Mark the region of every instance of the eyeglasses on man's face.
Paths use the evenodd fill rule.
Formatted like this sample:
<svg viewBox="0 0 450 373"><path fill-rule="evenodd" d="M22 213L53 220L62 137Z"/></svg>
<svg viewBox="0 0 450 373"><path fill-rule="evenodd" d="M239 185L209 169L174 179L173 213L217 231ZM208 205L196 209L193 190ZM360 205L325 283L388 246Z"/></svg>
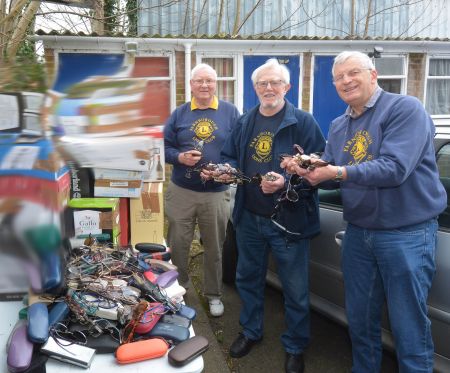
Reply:
<svg viewBox="0 0 450 373"><path fill-rule="evenodd" d="M269 85L269 83L272 88L278 88L282 86L282 85L286 83L282 80L272 80L268 81L257 81L255 84L257 88L262 89L266 89Z"/></svg>
<svg viewBox="0 0 450 373"><path fill-rule="evenodd" d="M195 85L202 86L200 85L206 84L208 86L214 85L216 82L216 80L210 79L193 79L192 81Z"/></svg>
<svg viewBox="0 0 450 373"><path fill-rule="evenodd" d="M340 74L336 76L333 79L333 83L335 84L340 83L345 79L343 78L347 77L351 79L355 78L361 74L364 70L372 70L368 68L363 68L365 69L353 69L345 73Z"/></svg>

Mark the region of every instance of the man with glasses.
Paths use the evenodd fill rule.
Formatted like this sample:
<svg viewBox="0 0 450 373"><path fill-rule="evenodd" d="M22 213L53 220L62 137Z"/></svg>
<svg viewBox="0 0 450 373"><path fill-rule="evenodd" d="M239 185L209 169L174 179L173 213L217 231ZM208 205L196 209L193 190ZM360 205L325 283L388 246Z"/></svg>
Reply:
<svg viewBox="0 0 450 373"><path fill-rule="evenodd" d="M238 250L236 284L242 303L240 322L243 329L230 348L230 356L236 358L247 355L254 344L262 340L263 332L265 279L269 250L276 261L284 292L287 329L280 338L287 354L285 365L286 372L304 372L303 352L308 345L310 337L309 323L308 267L310 238L319 232L317 192L311 190L302 198L286 192L287 181L279 164L280 156L293 153L293 144L298 144L308 153L323 151L325 141L318 125L311 115L294 107L284 98L290 87L290 75L288 69L275 59L271 59L254 71L251 78L260 103L240 118L222 149L222 161L242 171L247 175L263 175L260 183L247 183L238 186L233 214ZM289 226L274 224L271 218L282 195L291 199L281 212Z"/></svg>
<svg viewBox="0 0 450 373"><path fill-rule="evenodd" d="M221 316L225 310L221 301L222 287L222 266L221 251L230 214L230 194L228 186L210 181L206 182L202 181L199 172L193 172L193 167L204 162L220 163L220 150L225 140L229 136L232 126L240 115L237 108L230 103L218 99L215 94L217 85L217 72L208 64L200 64L192 69L190 84L193 97L191 101L180 106L171 114L164 127L165 155L167 162L173 165L171 180L165 195L165 211L169 223L167 237L168 244L171 249L172 261L178 268L180 285L189 287L188 266L189 253L193 238L196 224L198 225L204 249L204 268L203 291L209 302L211 316Z"/></svg>
<svg viewBox="0 0 450 373"><path fill-rule="evenodd" d="M344 114L332 122L323 160L335 164L309 170L301 169L291 161L285 163L289 171L302 176L316 186L341 188L344 217L348 224L343 242L342 265L344 277L346 310L353 351L353 372L380 372L382 356L381 321L383 304L386 299L392 332L394 337L400 372L433 372L433 345L430 323L427 313L427 298L435 271L435 250L437 231L437 217L447 206L446 192L439 179L433 142L435 129L432 120L418 98L385 92L377 84L377 73L371 59L361 52L342 52L335 59L332 71L337 93L349 106Z"/></svg>

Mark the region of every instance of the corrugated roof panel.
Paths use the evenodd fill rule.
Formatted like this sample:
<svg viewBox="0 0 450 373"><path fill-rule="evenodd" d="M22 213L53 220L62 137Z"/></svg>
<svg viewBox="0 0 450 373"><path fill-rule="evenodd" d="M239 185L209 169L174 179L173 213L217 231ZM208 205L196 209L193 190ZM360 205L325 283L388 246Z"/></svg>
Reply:
<svg viewBox="0 0 450 373"><path fill-rule="evenodd" d="M240 29L239 36L261 35L322 37L327 36L332 37L336 36L345 37L351 34L351 2L344 0L318 0L314 1L294 0L241 0L239 26L248 17ZM220 29L221 33L232 34L236 12L236 0L182 0L178 1L162 0L142 0L139 12L138 34L184 35L201 34L212 35L218 33L217 24L221 1L223 1L223 15ZM410 5L395 6L404 2L402 0L373 0L368 21L368 36L397 38L395 37L445 38L450 36L450 0L425 0L414 2ZM356 0L354 27L354 36L364 37L369 3L365 0Z"/></svg>

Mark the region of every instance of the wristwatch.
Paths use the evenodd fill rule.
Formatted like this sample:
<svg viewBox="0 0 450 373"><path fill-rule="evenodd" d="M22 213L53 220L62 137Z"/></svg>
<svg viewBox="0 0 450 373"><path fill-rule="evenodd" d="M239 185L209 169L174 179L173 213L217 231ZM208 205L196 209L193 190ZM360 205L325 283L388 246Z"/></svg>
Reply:
<svg viewBox="0 0 450 373"><path fill-rule="evenodd" d="M343 179L343 167L339 166L337 168L337 172L334 178L334 181L342 181Z"/></svg>

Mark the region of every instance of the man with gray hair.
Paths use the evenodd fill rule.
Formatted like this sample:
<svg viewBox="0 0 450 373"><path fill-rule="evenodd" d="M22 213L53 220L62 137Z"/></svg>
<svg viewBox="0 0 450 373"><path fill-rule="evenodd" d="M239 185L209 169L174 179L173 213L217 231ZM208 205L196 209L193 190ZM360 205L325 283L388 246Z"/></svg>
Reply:
<svg viewBox="0 0 450 373"><path fill-rule="evenodd" d="M223 315L224 307L221 300L222 290L222 247L230 214L230 193L228 186L211 181L205 182L200 178L199 172L192 172L193 167L202 162L220 163L220 150L225 140L229 136L232 126L240 115L237 109L233 104L218 99L216 95L217 73L212 67L206 64L199 64L192 69L190 84L193 97L191 101L180 106L171 114L164 127L165 156L167 162L173 165L171 180L165 194L165 211L169 223L167 237L168 244L171 249L172 261L178 268L180 285L187 287L189 283L188 270L188 259L196 224L198 225L204 249L204 268L203 291L208 300L211 315L217 317Z"/></svg>
<svg viewBox="0 0 450 373"><path fill-rule="evenodd" d="M371 59L363 53L346 51L336 56L332 70L334 83L339 96L349 105L345 113L332 122L323 159L333 164L325 167L305 170L300 168L293 161L282 163L288 170L304 177L311 183L326 188L341 187L344 218L348 224L343 242L342 261L345 290L345 302L353 353L353 373L379 372L382 358L381 319L383 304L386 299L400 372L433 372L433 346L430 323L427 313L427 298L435 271L434 257L437 233L437 217L447 206L446 192L439 179L433 142L435 129L432 120L419 100L414 97L385 92L377 84L377 73Z"/></svg>
<svg viewBox="0 0 450 373"><path fill-rule="evenodd" d="M310 336L309 323L309 283L308 276L310 238L319 232L318 201L316 191L296 180L286 178L279 164L280 156L293 153L293 144L298 144L308 153L322 151L326 142L317 123L309 113L299 110L286 100L285 96L290 88L290 75L288 69L275 59L270 59L252 73L252 81L260 103L241 117L225 144L221 154L223 161L249 175L261 175L261 183L248 183L237 187L233 216L238 250L236 284L242 303L240 315L241 332L230 348L230 357L239 358L248 354L253 346L262 339L263 333L265 279L269 250L276 261L285 299L286 330L280 338L286 351L285 372L298 373L304 370L303 354L309 343Z"/></svg>

